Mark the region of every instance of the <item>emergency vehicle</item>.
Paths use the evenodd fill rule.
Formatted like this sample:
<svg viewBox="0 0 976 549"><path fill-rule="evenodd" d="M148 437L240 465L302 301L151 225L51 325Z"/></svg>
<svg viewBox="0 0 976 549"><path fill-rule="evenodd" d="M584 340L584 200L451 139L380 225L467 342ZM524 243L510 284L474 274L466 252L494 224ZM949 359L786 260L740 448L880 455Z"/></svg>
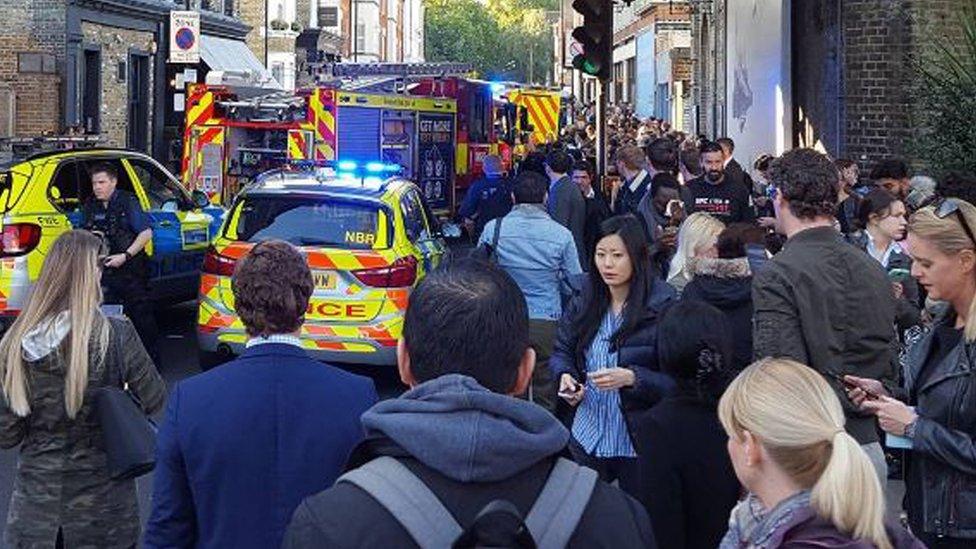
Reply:
<svg viewBox="0 0 976 549"><path fill-rule="evenodd" d="M150 290L155 301L170 303L194 298L204 253L222 220L223 209L211 207L203 194L191 195L167 170L149 156L134 151L94 148L67 149L57 148L0 164L0 317L12 317L20 312L39 274L48 251L59 235L81 225L82 220L81 207L92 194L89 172L95 163L108 163L118 170L118 188L133 192L150 220L153 236L146 249L149 260ZM66 138L65 143L76 144L74 138ZM58 141L54 138L41 141Z"/></svg>
<svg viewBox="0 0 976 549"><path fill-rule="evenodd" d="M335 168L308 166L295 169L288 167L261 175L238 196L204 261L199 293L198 332L202 366L210 367L242 351L248 338L241 321L235 313L231 279L236 261L243 257L259 241L279 238L294 244L306 255L315 286L301 333L302 346L313 356L326 361L389 365L395 364L395 351L410 293L417 283L440 262L446 250L437 221L417 185L398 175L400 166L377 162L340 161Z"/></svg>
<svg viewBox="0 0 976 549"><path fill-rule="evenodd" d="M228 204L243 186L265 172L295 161L333 162L340 158L373 158L402 166L402 176L416 181L428 203L440 213L447 214L455 209L454 176L457 104L453 99L418 97L400 94L376 94L321 87L293 92L269 92L250 88L198 84L189 86L182 171L189 188L203 190L213 201Z"/></svg>
<svg viewBox="0 0 976 549"><path fill-rule="evenodd" d="M516 156L524 155L523 149L530 143L537 146L555 143L559 137L562 109L561 92L544 88L522 87L514 84L511 90L507 85L498 84L496 88L498 100L495 107L499 112L499 117L504 118L504 127L511 128L514 135L513 141L517 149Z"/></svg>

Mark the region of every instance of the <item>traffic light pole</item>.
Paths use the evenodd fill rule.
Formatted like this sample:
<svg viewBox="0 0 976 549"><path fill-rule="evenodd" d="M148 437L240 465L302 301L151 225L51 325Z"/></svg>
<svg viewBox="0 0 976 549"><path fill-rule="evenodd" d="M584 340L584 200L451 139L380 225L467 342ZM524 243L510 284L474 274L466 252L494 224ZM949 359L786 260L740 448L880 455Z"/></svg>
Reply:
<svg viewBox="0 0 976 549"><path fill-rule="evenodd" d="M606 175L607 161L607 141L606 128L607 100L609 88L609 82L606 80L598 80L595 118L596 116L596 150L597 172L601 177Z"/></svg>

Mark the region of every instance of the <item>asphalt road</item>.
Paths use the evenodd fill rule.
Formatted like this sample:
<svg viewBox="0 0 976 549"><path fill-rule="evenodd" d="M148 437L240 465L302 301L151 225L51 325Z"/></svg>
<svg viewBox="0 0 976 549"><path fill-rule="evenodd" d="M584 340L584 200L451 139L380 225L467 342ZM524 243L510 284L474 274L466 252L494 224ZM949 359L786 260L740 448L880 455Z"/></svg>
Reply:
<svg viewBox="0 0 976 549"><path fill-rule="evenodd" d="M196 352L195 327L195 303L188 302L156 313L161 336L160 345L161 363L158 368L170 387L176 382L200 372ZM343 367L352 372L373 378L381 398L389 398L397 396L403 389L397 376L395 367L383 368L372 366L361 366L352 365ZM0 525L5 525L9 501L16 468L17 448L9 450L0 450L0 521ZM145 523L148 510L151 491L152 475L147 475L138 480L138 492L142 517ZM0 549L6 546L0 540Z"/></svg>

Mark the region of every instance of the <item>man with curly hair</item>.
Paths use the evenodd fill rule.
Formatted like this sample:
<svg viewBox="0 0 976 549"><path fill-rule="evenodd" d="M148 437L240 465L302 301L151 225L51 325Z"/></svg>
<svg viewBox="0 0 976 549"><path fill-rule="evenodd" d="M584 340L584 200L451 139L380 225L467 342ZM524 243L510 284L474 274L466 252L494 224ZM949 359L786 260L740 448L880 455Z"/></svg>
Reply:
<svg viewBox="0 0 976 549"><path fill-rule="evenodd" d="M769 177L777 189L773 201L777 230L789 239L782 250L755 275L753 285L755 359L787 357L808 365L823 374L834 387L845 408L847 431L861 443L874 463L883 485L886 479L886 467L873 418L860 414L851 403L837 377L845 375L893 380L895 300L887 277L876 261L845 241L834 227L838 196L839 174L832 162L824 155L812 149L795 149L772 161Z"/></svg>

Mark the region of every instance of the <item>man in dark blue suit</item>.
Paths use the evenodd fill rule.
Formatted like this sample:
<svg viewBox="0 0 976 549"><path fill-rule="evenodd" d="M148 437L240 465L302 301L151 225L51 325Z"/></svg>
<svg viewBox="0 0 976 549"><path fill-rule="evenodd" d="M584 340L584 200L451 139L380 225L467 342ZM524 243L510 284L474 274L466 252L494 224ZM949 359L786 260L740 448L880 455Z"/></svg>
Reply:
<svg viewBox="0 0 976 549"><path fill-rule="evenodd" d="M378 400L372 381L310 359L301 348L298 336L313 288L311 273L302 255L293 246L281 241L260 242L238 265L232 284L237 310L251 339L244 354L230 363L175 385L157 439L157 461L151 514L145 534L145 547L278 548L291 514L303 498L330 487L338 477L352 448L364 437L359 416Z"/></svg>

